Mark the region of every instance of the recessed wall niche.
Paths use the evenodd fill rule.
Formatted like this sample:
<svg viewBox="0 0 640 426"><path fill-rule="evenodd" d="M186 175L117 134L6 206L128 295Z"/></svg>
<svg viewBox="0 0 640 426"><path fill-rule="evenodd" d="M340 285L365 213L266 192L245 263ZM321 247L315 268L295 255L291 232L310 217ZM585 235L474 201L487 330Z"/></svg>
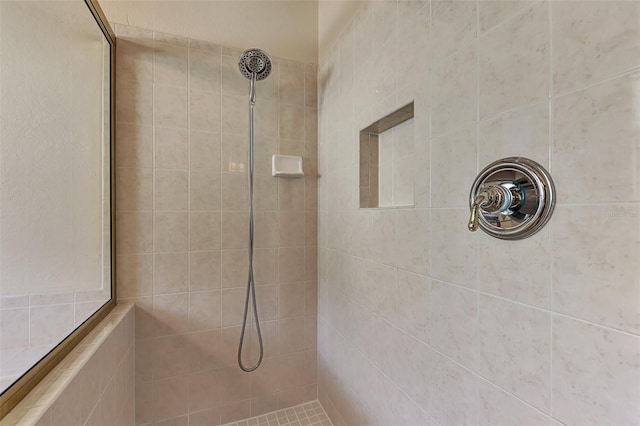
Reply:
<svg viewBox="0 0 640 426"><path fill-rule="evenodd" d="M414 206L414 104L413 102L380 119L360 131L359 184L359 192L360 208L376 208L410 206Z"/></svg>

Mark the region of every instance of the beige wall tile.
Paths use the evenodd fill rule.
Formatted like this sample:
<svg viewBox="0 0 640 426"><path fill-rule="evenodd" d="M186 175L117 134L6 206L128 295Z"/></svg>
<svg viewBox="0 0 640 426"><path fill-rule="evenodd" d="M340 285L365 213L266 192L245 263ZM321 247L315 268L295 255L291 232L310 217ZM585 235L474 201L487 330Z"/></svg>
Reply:
<svg viewBox="0 0 640 426"><path fill-rule="evenodd" d="M640 254L640 241L638 241L640 207L635 204L590 206L586 209L578 206L568 206L558 207L555 214L552 238L554 257L552 265L553 281L553 310L634 333L640 332L640 305L636 302L640 296L639 265L636 260ZM598 225L604 219L607 223L606 232L602 232Z"/></svg>
<svg viewBox="0 0 640 426"><path fill-rule="evenodd" d="M254 225L255 229L254 234L254 244L256 248L267 248L278 247L279 243L279 222L280 212L274 211L266 211L264 212L254 212Z"/></svg>
<svg viewBox="0 0 640 426"><path fill-rule="evenodd" d="M152 213L146 212L118 212L116 215L116 250L118 254L146 253L152 251L153 237L153 224Z"/></svg>
<svg viewBox="0 0 640 426"><path fill-rule="evenodd" d="M216 426L220 425L220 415L221 409L208 409L189 414L189 424L196 426L210 426L208 425Z"/></svg>
<svg viewBox="0 0 640 426"><path fill-rule="evenodd" d="M0 349L24 348L29 346L29 329L30 325L29 312L29 308L15 308L13 309L4 309L0 310L0 337ZM5 359L0 365L4 371L7 368L8 360Z"/></svg>
<svg viewBox="0 0 640 426"><path fill-rule="evenodd" d="M423 78L428 69L432 58L430 37L431 25L430 15L431 11L430 5L426 2L416 1L400 1L398 5L398 19L402 24L398 26L398 48L397 57L399 74L397 83L399 88ZM449 27L441 25L440 29L446 31Z"/></svg>
<svg viewBox="0 0 640 426"><path fill-rule="evenodd" d="M278 210L278 180L271 176L266 176L254 176L254 211L258 212L263 211L274 211Z"/></svg>
<svg viewBox="0 0 640 426"><path fill-rule="evenodd" d="M289 318L278 320L279 346L279 352L282 354L287 354L300 351L305 348L305 331L304 320L301 321L299 317Z"/></svg>
<svg viewBox="0 0 640 426"><path fill-rule="evenodd" d="M405 210L397 210L397 216L396 265L400 268L410 271L422 274L427 274L429 270L429 252L430 230L430 214L428 210L418 209L409 209Z"/></svg>
<svg viewBox="0 0 640 426"><path fill-rule="evenodd" d="M155 213L154 228L154 234L153 243L155 252L183 252L188 250L188 235L189 231L188 220L188 214L185 212L160 212Z"/></svg>
<svg viewBox="0 0 640 426"><path fill-rule="evenodd" d="M187 128L188 124L188 93L186 88L158 85L154 85L154 125L164 127L183 128Z"/></svg>
<svg viewBox="0 0 640 426"><path fill-rule="evenodd" d="M555 182L558 187L558 201L563 202L597 202L640 201L640 174L634 162L640 151L640 131L635 124L637 113L637 100L636 89L640 76L638 72L557 99L554 103L553 118L554 122L553 131L554 144L552 152L554 166L553 170ZM608 176L600 180L598 176Z"/></svg>
<svg viewBox="0 0 640 426"><path fill-rule="evenodd" d="M188 382L186 374L170 378L159 380L153 382L153 416L154 422L165 419L176 417L188 413Z"/></svg>
<svg viewBox="0 0 640 426"><path fill-rule="evenodd" d="M117 274L116 278L118 287L117 289L119 298L123 298L143 296L147 296L152 294L153 277L152 261L152 255L125 255L117 257Z"/></svg>
<svg viewBox="0 0 640 426"><path fill-rule="evenodd" d="M281 211L278 213L279 229L279 247L288 247L305 246L305 214L302 212L295 212Z"/></svg>
<svg viewBox="0 0 640 426"><path fill-rule="evenodd" d="M255 249L254 254L254 273L255 281L257 285L278 283L278 249L274 248L270 248L268 249Z"/></svg>
<svg viewBox="0 0 640 426"><path fill-rule="evenodd" d="M156 169L154 179L154 194L155 210L158 211L162 210L183 211L188 209L189 186L188 179L189 175L187 171Z"/></svg>
<svg viewBox="0 0 640 426"><path fill-rule="evenodd" d="M443 1L433 2L431 9L431 35L434 60L440 61L458 50L462 46L476 37L477 29L477 3L469 2Z"/></svg>
<svg viewBox="0 0 640 426"><path fill-rule="evenodd" d="M536 425L549 424L549 419L546 415L530 406L501 389L483 380L479 380L479 425L514 424L527 424Z"/></svg>
<svg viewBox="0 0 640 426"><path fill-rule="evenodd" d="M429 321L431 282L429 278L402 270L398 270L398 298L397 323L398 327L416 337L424 342L428 342L431 328Z"/></svg>
<svg viewBox="0 0 640 426"><path fill-rule="evenodd" d="M188 301L189 297L188 293L176 293L178 294L156 295L153 298L154 333L157 337L184 333L188 331Z"/></svg>
<svg viewBox="0 0 640 426"><path fill-rule="evenodd" d="M154 153L154 157L155 161L154 166L158 168L181 169L188 169L189 156L188 149L188 132L184 129L176 129L156 127L154 130L155 134Z"/></svg>
<svg viewBox="0 0 640 426"><path fill-rule="evenodd" d="M199 292L191 292L189 298L189 327L190 331L201 331L215 329L221 327L221 294L219 289Z"/></svg>
<svg viewBox="0 0 640 426"><path fill-rule="evenodd" d="M230 288L222 290L222 327L226 327L238 325L241 325L244 305L245 296L246 290L242 288Z"/></svg>
<svg viewBox="0 0 640 426"><path fill-rule="evenodd" d="M246 249L240 249L236 250L222 250L222 279L221 283L223 288L234 287L241 287L246 286L248 274L248 254Z"/></svg>
<svg viewBox="0 0 640 426"><path fill-rule="evenodd" d="M441 352L467 367L474 370L477 364L478 316L477 292L433 280L431 284L429 295L430 304L428 313L430 326L429 343Z"/></svg>
<svg viewBox="0 0 640 426"><path fill-rule="evenodd" d="M128 123L134 125L151 125L153 122L153 86L151 81L135 81L124 79L117 80L116 91L116 95L118 99L118 103L115 107L116 119L117 123Z"/></svg>
<svg viewBox="0 0 640 426"><path fill-rule="evenodd" d="M640 396L640 391L637 384L640 380L640 374L638 369L639 349L638 337L559 316L553 316L553 417L565 424L634 423L640 416L640 408L637 403Z"/></svg>
<svg viewBox="0 0 640 426"><path fill-rule="evenodd" d="M209 133L194 131L190 132L190 164L191 170L204 170L212 172L216 171L220 171L221 157L221 146L220 135L216 133Z"/></svg>
<svg viewBox="0 0 640 426"><path fill-rule="evenodd" d="M203 51L199 51L192 49L189 53L189 82L191 90L213 92L220 93L221 87L221 59L219 52Z"/></svg>
<svg viewBox="0 0 640 426"><path fill-rule="evenodd" d="M153 294L178 293L186 292L189 286L188 279L189 270L188 253L164 253L154 255L154 281Z"/></svg>
<svg viewBox="0 0 640 426"><path fill-rule="evenodd" d="M476 139L476 126L471 126L457 132L435 139L431 140L431 170L433 181L431 192L431 207L461 207L469 205L469 188L476 175ZM450 167L454 162L458 167Z"/></svg>
<svg viewBox="0 0 640 426"><path fill-rule="evenodd" d="M192 90L190 96L190 115L189 113L190 126L192 130L211 132L217 132L221 129L220 100L220 94L212 92L201 92Z"/></svg>
<svg viewBox="0 0 640 426"><path fill-rule="evenodd" d="M526 8L530 7L536 0L531 1L525 0L518 0L512 1L508 0L504 1L500 0L486 0L478 3L479 11L479 22L480 26L479 31L482 32L486 31L508 20Z"/></svg>
<svg viewBox="0 0 640 426"><path fill-rule="evenodd" d="M276 138L279 136L282 138L289 138L286 133L279 133L278 121L283 126L294 126L294 122L299 126L303 121L294 121L301 118L301 116L295 115L293 118L288 116L279 117L279 104L274 100L269 100L266 93L261 92L264 100L260 101L260 107L256 109L254 118L255 122L255 132L265 138ZM247 111L246 100L244 101L242 111ZM266 85L270 84L269 79L266 79ZM297 109L296 114L302 114ZM295 130L296 133L303 130ZM272 72L271 76L276 77ZM242 95L245 100L246 95ZM245 123L243 127L247 127Z"/></svg>
<svg viewBox="0 0 640 426"><path fill-rule="evenodd" d="M280 61L279 101L284 103L298 105L304 105L305 101L305 75L304 64L291 61Z"/></svg>
<svg viewBox="0 0 640 426"><path fill-rule="evenodd" d="M432 68L433 80L439 83L432 88L431 95L431 126L432 135L439 135L475 122L477 118L478 93L477 68L477 52L475 48L475 43L468 43L458 48L456 52ZM459 2L450 2L451 5ZM463 5L470 4L464 1Z"/></svg>
<svg viewBox="0 0 640 426"><path fill-rule="evenodd" d="M546 312L492 297L481 295L479 301L479 347L478 370L482 376L546 413L550 412L551 361L549 355L551 348L551 338L549 332L551 324L551 314Z"/></svg>
<svg viewBox="0 0 640 426"><path fill-rule="evenodd" d="M441 424L463 424L472 422L477 412L478 402L477 386L478 380L477 376L457 364L438 354L433 354L429 373L432 384L429 396L429 401L425 404L417 400ZM457 400L457 405L448 404L449 400Z"/></svg>
<svg viewBox="0 0 640 426"><path fill-rule="evenodd" d="M239 96L243 96L247 94L249 89L249 80L244 77L239 71L238 66L238 56L226 56L226 55L222 57L222 93L228 95Z"/></svg>
<svg viewBox="0 0 640 426"><path fill-rule="evenodd" d="M222 195L221 199L222 203L222 211L247 211L248 207L248 198L247 179L246 174L238 173L222 173Z"/></svg>
<svg viewBox="0 0 640 426"><path fill-rule="evenodd" d="M190 284L189 289L192 291L220 288L221 284L221 251L204 251L202 252L191 252L189 255L189 274Z"/></svg>
<svg viewBox="0 0 640 426"><path fill-rule="evenodd" d="M305 71L305 65L276 59L271 77L260 83L256 119L255 271L258 288L258 306L265 342L266 360L262 368L271 367L260 387L237 381L236 353L246 284L247 191L246 170L248 81L237 73L236 57L241 51L158 33L155 44L148 42L148 50L128 49L124 68L134 71L135 82L121 81L122 104L118 106L119 131L118 164L150 176L154 166L155 180L143 185L123 175L119 208L143 209L151 213L119 214L118 250L123 262L121 295L138 305L139 364L147 363L149 368L140 368L138 378L139 397L136 412L138 423L181 424L187 420L193 424L216 424L236 420L269 407L276 408L315 397L315 355L303 352L284 363L277 357L283 347L285 352L315 349L317 291L316 178L286 182L271 178L271 156L281 148L296 150L305 157L307 172L314 176L317 162L316 71ZM248 325L247 356L257 357L255 329ZM280 237L280 220L294 225L296 231ZM129 27L121 26L130 39L142 43L139 35ZM155 90L145 74L155 72ZM144 61L155 55L155 69ZM239 164L230 174L229 162ZM279 391L282 376L287 388ZM156 125L154 141L151 124ZM279 316L288 319L280 325ZM292 247L279 249L280 244Z"/></svg>
<svg viewBox="0 0 640 426"><path fill-rule="evenodd" d="M153 55L152 42L140 39L134 40L129 40L121 37L116 54L116 75L127 76L128 79L139 81L149 81L153 79Z"/></svg>
<svg viewBox="0 0 640 426"><path fill-rule="evenodd" d="M118 189L116 192L116 207L118 210L135 211L149 211L152 209L153 195L152 189L153 185L153 170L149 168L142 169L130 168L116 168L116 185Z"/></svg>
<svg viewBox="0 0 640 426"><path fill-rule="evenodd" d="M541 308L549 309L551 300L551 263L552 257L550 229L546 228L534 235L520 242L518 250L510 250L511 244L506 241L493 238L487 235L480 235L479 242L479 262L481 269L479 280L479 290ZM518 279L514 280L511 274L513 265L518 265ZM501 252L500 256L494 255Z"/></svg>
<svg viewBox="0 0 640 426"><path fill-rule="evenodd" d="M547 98L550 93L550 54L549 27L549 6L547 2L539 2L501 26L479 38L479 70L480 116L484 118L515 107Z"/></svg>
<svg viewBox="0 0 640 426"><path fill-rule="evenodd" d="M219 369L219 378L221 386L226 390L221 395L221 403L224 405L248 399L251 394L251 381L250 377L235 366L232 366Z"/></svg>
<svg viewBox="0 0 640 426"><path fill-rule="evenodd" d="M317 105L317 74L316 65L312 64L314 69L305 69L304 81L305 93L305 106L315 108Z"/></svg>
<svg viewBox="0 0 640 426"><path fill-rule="evenodd" d="M380 210L372 212L372 224L370 238L371 254L371 258L379 262L391 265L395 264L396 254L395 256L396 228L396 212L392 210Z"/></svg>
<svg viewBox="0 0 640 426"><path fill-rule="evenodd" d="M156 380L185 374L187 370L186 335L175 335L171 336L161 337L153 340L153 349L151 353L152 357L153 375L153 379Z"/></svg>
<svg viewBox="0 0 640 426"><path fill-rule="evenodd" d="M466 224L468 220L469 213L467 209L446 209L442 210L431 210L431 236L430 257L431 276L441 280L471 288L477 288L477 240L467 229Z"/></svg>
<svg viewBox="0 0 640 426"><path fill-rule="evenodd" d="M637 55L627 54L640 46L630 37L638 31L635 5L596 3L501 2L364 3L320 64L318 74L318 170L322 175L318 189L318 293L317 344L320 364L318 395L336 424L561 424L601 423L606 413L638 414L626 404L635 396L619 390L626 385L593 386L624 375L612 355L601 355L597 374L609 374L605 381L591 375L589 363L580 361L583 369L577 370L570 354L592 344L587 342L563 348L562 380L554 376L551 393L549 309L618 329L626 340L637 334L637 310L627 303L637 300L637 288L626 279L634 270L636 223L627 227L627 236L618 236L617 225L594 226L569 203L580 203L580 209L612 221L636 218L634 159L637 149L630 111L635 75L631 74L572 93L566 93L634 69ZM502 241L468 233L468 190L480 167L505 156L530 157L551 171L559 192L554 219L539 233L522 242ZM430 218L427 237L401 215L420 210L358 210L357 132L379 115L411 100L415 101L414 201ZM382 275L393 272L399 276L390 296L378 291ZM549 418L561 394L563 417ZM427 245L428 262L409 261ZM626 363L625 371L635 378L639 366ZM554 344L567 344L573 336L566 332ZM452 135L467 130L466 145ZM600 203L635 202L629 209L620 204L593 206ZM611 248L607 254L600 253L596 240ZM611 60L591 65L596 54ZM632 11L611 23L625 6ZM626 347L619 357L636 356ZM567 240L573 226L583 229ZM620 144L601 143L605 135ZM593 176L611 176L595 183ZM398 343L392 336L398 326ZM432 287L441 290L434 298ZM381 13L388 6L394 13Z"/></svg>
<svg viewBox="0 0 640 426"><path fill-rule="evenodd" d="M153 138L153 129L150 125L142 126L126 123L116 122L116 131L117 137L115 153L115 163L117 167L152 167L153 163L153 154L152 150Z"/></svg>
<svg viewBox="0 0 640 426"><path fill-rule="evenodd" d="M280 105L279 110L280 121L279 134L282 139L304 140L304 127L300 126L300 123L304 123L304 108L299 106L289 105Z"/></svg>
<svg viewBox="0 0 640 426"><path fill-rule="evenodd" d="M221 243L222 249L246 249L248 238L248 214L246 213L223 212L221 215Z"/></svg>
<svg viewBox="0 0 640 426"><path fill-rule="evenodd" d="M189 45L192 51L190 53L194 54L200 51L208 53L212 55L220 55L222 51L222 46L217 44L202 40L188 39Z"/></svg>
<svg viewBox="0 0 640 426"><path fill-rule="evenodd" d="M640 6L636 2L616 1L594 1L585 3L579 8L572 8L564 2L552 2L553 59L554 69L553 81L555 93L563 93L569 90L586 86L631 69L640 65L640 24ZM593 30L596 25L599 31Z"/></svg>
<svg viewBox="0 0 640 426"><path fill-rule="evenodd" d="M191 211L220 211L221 201L220 202L221 188L221 177L219 173L215 172L191 172L190 175L189 189L190 193L189 198Z"/></svg>
<svg viewBox="0 0 640 426"><path fill-rule="evenodd" d="M197 372L208 370L216 369L235 362L234 350L237 349L237 340L235 334L232 339L223 339L222 331L218 329L200 332L191 333L186 336L188 340L186 344L188 373Z"/></svg>
<svg viewBox="0 0 640 426"><path fill-rule="evenodd" d="M279 313L278 317L281 319L286 318L301 316L305 314L305 286L300 283L296 283L292 284L279 284Z"/></svg>
<svg viewBox="0 0 640 426"><path fill-rule="evenodd" d="M397 309L396 303L397 297L397 270L393 267L370 261L361 261L356 266L356 280L361 298L360 302L365 306L382 317L390 321L395 321Z"/></svg>
<svg viewBox="0 0 640 426"><path fill-rule="evenodd" d="M520 156L531 159L541 164L545 169L549 170L549 139L550 135L549 128L549 102L543 102L536 105L502 115L495 119L488 120L479 125L478 158L479 167L482 168L492 162L505 157Z"/></svg>
<svg viewBox="0 0 640 426"><path fill-rule="evenodd" d="M248 131L246 130L247 124L248 105L247 104L246 96L236 96L222 95L221 128L223 134L233 134L248 135Z"/></svg>
<svg viewBox="0 0 640 426"><path fill-rule="evenodd" d="M191 212L189 216L190 220L189 227L190 225L190 250L194 251L211 250L221 249L221 233L220 228L221 220L220 213L216 212Z"/></svg>
<svg viewBox="0 0 640 426"><path fill-rule="evenodd" d="M239 172L246 173L248 170L248 139L246 136L235 134L222 134L222 141L221 168L222 172Z"/></svg>
<svg viewBox="0 0 640 426"><path fill-rule="evenodd" d="M258 304L258 314L260 319L266 321L278 319L278 285L262 285L256 287L256 298L261 301Z"/></svg>
<svg viewBox="0 0 640 426"><path fill-rule="evenodd" d="M304 276L304 249L300 248L279 248L279 280L281 283L296 282L302 281Z"/></svg>
<svg viewBox="0 0 640 426"><path fill-rule="evenodd" d="M154 50L154 82L157 84L165 84L175 86L186 87L188 80L188 50L186 47L173 44L166 44L157 40L153 44Z"/></svg>
<svg viewBox="0 0 640 426"><path fill-rule="evenodd" d="M303 179L283 179L278 182L278 190L279 210L295 210L300 211L304 210L304 193L305 187Z"/></svg>

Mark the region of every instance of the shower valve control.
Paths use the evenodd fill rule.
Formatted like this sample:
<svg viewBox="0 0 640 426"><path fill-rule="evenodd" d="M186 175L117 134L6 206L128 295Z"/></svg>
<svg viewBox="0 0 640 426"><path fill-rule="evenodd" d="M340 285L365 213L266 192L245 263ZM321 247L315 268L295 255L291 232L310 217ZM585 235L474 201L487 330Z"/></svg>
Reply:
<svg viewBox="0 0 640 426"><path fill-rule="evenodd" d="M555 204L555 191L553 182L550 176L542 166L532 160L520 157L508 157L490 164L477 177L472 187L470 195L470 208L471 212L468 229L473 232L480 228L489 235L502 239L512 240L525 238L532 235L542 228L549 220Z"/></svg>
<svg viewBox="0 0 640 426"><path fill-rule="evenodd" d="M478 227L479 212L493 214L504 213L508 211L516 211L520 208L525 196L523 188L516 182L506 181L508 182L494 182L483 185L480 192L475 198L471 208L471 217L468 226L470 231L475 232Z"/></svg>

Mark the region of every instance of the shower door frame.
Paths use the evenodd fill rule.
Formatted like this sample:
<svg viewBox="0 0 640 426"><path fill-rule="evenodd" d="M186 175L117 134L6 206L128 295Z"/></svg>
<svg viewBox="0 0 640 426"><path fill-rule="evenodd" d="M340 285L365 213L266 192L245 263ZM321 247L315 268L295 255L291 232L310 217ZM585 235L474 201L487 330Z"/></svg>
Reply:
<svg viewBox="0 0 640 426"><path fill-rule="evenodd" d="M109 123L110 133L109 137L110 207L110 235L111 281L111 298L99 309L95 312L22 376L6 389L0 397L0 421L14 408L69 354L96 325L102 321L116 305L116 289L115 220L115 84L116 37L107 20L97 0L83 0L109 44L109 80L110 84L109 93Z"/></svg>

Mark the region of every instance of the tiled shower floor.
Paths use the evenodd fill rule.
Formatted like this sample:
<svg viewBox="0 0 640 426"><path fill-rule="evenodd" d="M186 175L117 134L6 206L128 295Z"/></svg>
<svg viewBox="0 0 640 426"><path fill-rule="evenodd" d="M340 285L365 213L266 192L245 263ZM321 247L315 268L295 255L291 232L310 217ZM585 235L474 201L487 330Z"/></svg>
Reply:
<svg viewBox="0 0 640 426"><path fill-rule="evenodd" d="M265 414L236 422L230 423L224 426L333 426L333 425L320 403L316 400L311 402Z"/></svg>

